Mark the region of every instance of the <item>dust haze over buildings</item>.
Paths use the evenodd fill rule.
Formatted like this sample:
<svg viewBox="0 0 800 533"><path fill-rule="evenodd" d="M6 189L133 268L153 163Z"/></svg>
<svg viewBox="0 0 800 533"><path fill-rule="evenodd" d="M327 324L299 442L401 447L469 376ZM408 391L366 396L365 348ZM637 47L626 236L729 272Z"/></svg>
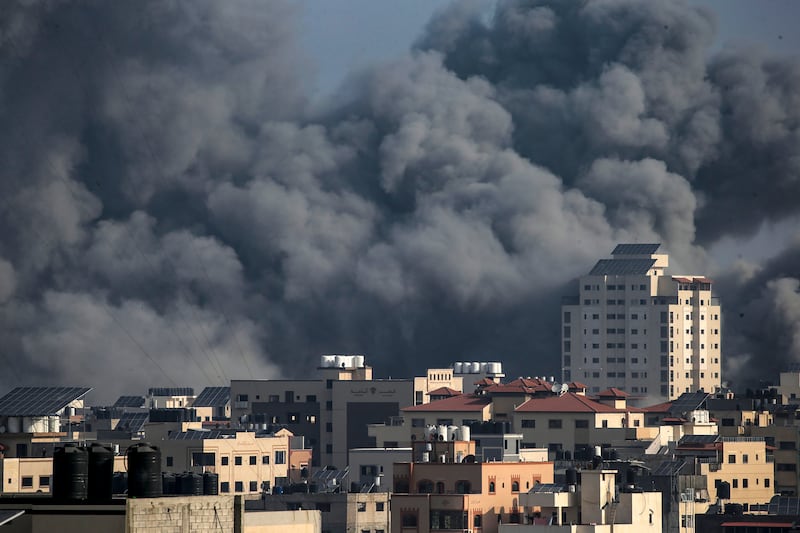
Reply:
<svg viewBox="0 0 800 533"><path fill-rule="evenodd" d="M800 59L750 47L713 50L714 14L680 2L617 1L577 2L500 1L489 20L477 3L455 3L431 20L407 56L354 73L326 106L310 105L307 88L313 67L297 47L297 9L291 2L117 2L11 1L0 16L0 212L0 347L0 386L43 382L92 384L109 397L155 384L221 383L231 378L297 376L323 352L366 352L380 373L409 375L421 368L474 357L502 359L511 373L559 372L559 301L568 284L620 242L661 242L676 271L714 275L722 299L728 379L767 377L790 361L800 361L800 240L776 244L777 254L762 265L716 265L704 250L725 238L754 235L764 223L784 221L800 212Z"/></svg>

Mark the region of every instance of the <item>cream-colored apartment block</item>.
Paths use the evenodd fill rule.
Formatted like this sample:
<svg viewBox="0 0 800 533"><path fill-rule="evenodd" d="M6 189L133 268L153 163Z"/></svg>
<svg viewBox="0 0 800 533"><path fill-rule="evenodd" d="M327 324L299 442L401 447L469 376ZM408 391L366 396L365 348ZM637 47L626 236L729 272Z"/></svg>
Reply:
<svg viewBox="0 0 800 533"><path fill-rule="evenodd" d="M50 493L52 484L53 466L53 461L52 457L0 458L0 494L21 494ZM119 455L114 457L114 472L126 472L126 467L125 457Z"/></svg>
<svg viewBox="0 0 800 533"><path fill-rule="evenodd" d="M463 377L459 376L454 376L454 370L451 368L433 368L427 370L426 375L414 378L414 405L420 405L431 401L430 392L444 388L459 392L463 392Z"/></svg>
<svg viewBox="0 0 800 533"><path fill-rule="evenodd" d="M721 326L719 300L712 295L712 281L702 276L692 275L665 275L669 256L658 252L660 244L619 244L612 253L612 259L601 259L590 272L579 279L579 295L566 299L562 309L562 349L563 381L582 380L591 384L593 393L613 386L635 395L673 399L682 393L699 390L713 391L721 384Z"/></svg>
<svg viewBox="0 0 800 533"><path fill-rule="evenodd" d="M161 448L162 471L179 473L186 471L201 473L207 471L219 474L219 494L256 494L279 485L300 481L302 469L310 467L311 449L291 450L291 432L282 430L273 435L258 435L253 432L238 431L234 435L218 432L190 432L186 436L179 434L170 439L155 443ZM292 455L298 455L299 459L292 460Z"/></svg>
<svg viewBox="0 0 800 533"><path fill-rule="evenodd" d="M539 491L520 495L520 504L532 511L524 525L502 524L498 532L538 533L662 533L662 496L660 492L644 492L640 491L620 492L616 491L617 470L582 470L580 486L573 490L550 489L546 487Z"/></svg>

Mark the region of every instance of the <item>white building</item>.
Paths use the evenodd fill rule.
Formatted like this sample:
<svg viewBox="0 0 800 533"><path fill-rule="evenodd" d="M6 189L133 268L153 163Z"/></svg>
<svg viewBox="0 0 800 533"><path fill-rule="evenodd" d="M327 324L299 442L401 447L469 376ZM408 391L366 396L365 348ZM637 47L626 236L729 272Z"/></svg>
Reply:
<svg viewBox="0 0 800 533"><path fill-rule="evenodd" d="M699 390L712 391L721 384L721 327L719 302L712 294L710 279L696 275L665 275L669 256L658 252L660 244L620 244L613 250L611 259L601 259L590 272L579 279L579 294L562 305L562 360L564 381L584 380L591 384L593 393L614 386L635 395L674 399L682 393Z"/></svg>

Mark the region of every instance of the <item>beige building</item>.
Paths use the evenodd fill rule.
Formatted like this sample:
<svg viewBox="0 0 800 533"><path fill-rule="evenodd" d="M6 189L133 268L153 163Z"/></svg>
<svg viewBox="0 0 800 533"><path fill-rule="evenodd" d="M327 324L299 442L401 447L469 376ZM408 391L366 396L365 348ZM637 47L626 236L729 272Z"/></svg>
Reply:
<svg viewBox="0 0 800 533"><path fill-rule="evenodd" d="M523 448L543 447L549 450L551 460L560 459L591 459L594 446L604 443L612 443L651 437L651 432L645 432L645 417L642 409L627 406L627 394L617 389L610 389L600 394L596 401L583 395L569 392L530 399L515 408L513 416L513 431L523 434Z"/></svg>
<svg viewBox="0 0 800 533"><path fill-rule="evenodd" d="M525 525L502 524L499 528L500 533L535 533L662 533L662 497L660 492L626 491L617 491L617 470L596 470L582 470L580 486L575 490L561 486L543 486L521 495L520 503L527 511Z"/></svg>
<svg viewBox="0 0 800 533"><path fill-rule="evenodd" d="M553 483L553 462L498 462L480 463L464 461L460 462L417 462L396 464L394 470L391 531L407 533L413 532L426 533L440 529L464 531L477 530L487 533L497 532L499 523L513 522L522 523L525 510L520 500L521 496L538 483ZM440 443L456 447L457 442Z"/></svg>
<svg viewBox="0 0 800 533"><path fill-rule="evenodd" d="M796 404L800 403L800 371L796 367L780 373L779 380L778 393L781 395L783 404Z"/></svg>
<svg viewBox="0 0 800 533"><path fill-rule="evenodd" d="M302 481L304 472L308 476L312 450L304 448L302 437L295 437L288 430L284 429L270 435L241 431L232 432L214 431L190 431L173 435L169 439L153 443L161 448L162 471L179 473L186 471L202 472L209 471L219 474L219 494L259 494L263 491Z"/></svg>
<svg viewBox="0 0 800 533"><path fill-rule="evenodd" d="M436 368L434 369L428 369L425 376L417 377L414 378L414 405L420 405L431 401L431 392L441 389L448 389L459 393L463 392L463 376L454 376L454 368Z"/></svg>
<svg viewBox="0 0 800 533"><path fill-rule="evenodd" d="M367 432L367 424L383 422L399 414L400 408L415 403L414 379L373 379L373 368L367 365L363 356L322 356L317 379L307 380L235 380L231 381L232 421L243 427L268 426L272 424L286 425L294 434L305 436L307 442L314 450L314 466L333 465L343 469L348 463L348 449L374 446L375 442Z"/></svg>
<svg viewBox="0 0 800 533"><path fill-rule="evenodd" d="M562 347L563 381L581 379L593 383L592 393L613 386L635 395L674 399L682 393L699 390L714 391L721 384L721 326L719 301L712 293L712 281L702 276L688 275L667 275L668 255L658 252L660 244L619 244L612 253L612 259L601 259L588 274L580 278L578 296L562 306Z"/></svg>
<svg viewBox="0 0 800 533"><path fill-rule="evenodd" d="M800 425L798 421L800 410L797 405L788 405L775 408L773 424L747 427L746 435L763 438L768 445L774 448L774 459L775 493L787 496L795 496L800 495L800 479L798 475L800 468Z"/></svg>
<svg viewBox="0 0 800 533"><path fill-rule="evenodd" d="M23 494L50 493L53 473L53 457L6 458L0 457L0 494ZM114 459L114 472L126 472L126 467L125 457L117 455Z"/></svg>
<svg viewBox="0 0 800 533"><path fill-rule="evenodd" d="M385 492L367 493L337 492L320 492L312 493L274 494L266 496L258 500L247 500L245 503L248 516L259 511L306 510L310 509L321 514L321 533L334 533L349 532L360 533L368 531L372 533L390 533L391 529L391 495Z"/></svg>

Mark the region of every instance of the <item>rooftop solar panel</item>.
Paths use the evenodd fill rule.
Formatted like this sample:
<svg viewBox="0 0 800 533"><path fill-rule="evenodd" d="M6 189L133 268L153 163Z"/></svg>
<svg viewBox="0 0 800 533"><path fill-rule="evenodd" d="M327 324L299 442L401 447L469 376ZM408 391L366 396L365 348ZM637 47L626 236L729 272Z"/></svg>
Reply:
<svg viewBox="0 0 800 533"><path fill-rule="evenodd" d="M656 476L669 476L678 475L683 468L686 464L686 462L682 460L671 460L662 462L655 470L651 473Z"/></svg>
<svg viewBox="0 0 800 533"><path fill-rule="evenodd" d="M124 413L119 420L115 428L116 430L123 431L128 431L134 433L140 432L149 418L149 413L144 412L142 413Z"/></svg>
<svg viewBox="0 0 800 533"><path fill-rule="evenodd" d="M193 407L223 407L229 402L230 396L230 387L206 387L197 397L192 404Z"/></svg>
<svg viewBox="0 0 800 533"><path fill-rule="evenodd" d="M557 484L542 484L540 483L535 485L530 489L529 493L556 493L565 492L567 489L563 485Z"/></svg>
<svg viewBox="0 0 800 533"><path fill-rule="evenodd" d="M145 399L141 396L120 396L117 400L113 405L113 407L133 407L137 408L145 406Z"/></svg>
<svg viewBox="0 0 800 533"><path fill-rule="evenodd" d="M708 444L717 442L720 438L719 435L686 435L679 440L679 445L694 444Z"/></svg>
<svg viewBox="0 0 800 533"><path fill-rule="evenodd" d="M768 505L768 515L791 515L795 516L800 515L800 498L793 496L776 496L778 495L772 497Z"/></svg>
<svg viewBox="0 0 800 533"><path fill-rule="evenodd" d="M148 389L148 396L194 396L194 389L191 387L157 387Z"/></svg>
<svg viewBox="0 0 800 533"><path fill-rule="evenodd" d="M235 431L209 430L188 430L188 431L176 433L169 437L170 440L193 440L216 439L235 438Z"/></svg>
<svg viewBox="0 0 800 533"><path fill-rule="evenodd" d="M15 510L0 510L0 527L11 522L22 515L26 512L23 510Z"/></svg>
<svg viewBox="0 0 800 533"><path fill-rule="evenodd" d="M675 416L690 412L701 408L703 404L710 395L703 391L695 391L697 392L684 393L675 400L673 402L670 408L670 414Z"/></svg>
<svg viewBox="0 0 800 533"><path fill-rule="evenodd" d="M17 387L0 399L0 416L45 416L57 414L72 402L84 396L92 389L84 387Z"/></svg>
<svg viewBox="0 0 800 533"><path fill-rule="evenodd" d="M655 263L655 259L605 259L599 261L588 275L645 275L652 267Z"/></svg>
<svg viewBox="0 0 800 533"><path fill-rule="evenodd" d="M612 252L612 255L650 255L655 253L660 248L660 244L653 243L649 244L618 244Z"/></svg>

